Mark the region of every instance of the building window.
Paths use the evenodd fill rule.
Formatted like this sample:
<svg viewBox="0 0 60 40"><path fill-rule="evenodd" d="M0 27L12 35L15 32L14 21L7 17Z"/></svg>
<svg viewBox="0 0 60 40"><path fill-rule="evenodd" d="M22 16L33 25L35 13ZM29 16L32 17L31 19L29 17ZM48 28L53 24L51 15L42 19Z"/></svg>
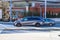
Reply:
<svg viewBox="0 0 60 40"><path fill-rule="evenodd" d="M47 13L47 18L60 18L60 13L55 13L51 12L53 13Z"/></svg>
<svg viewBox="0 0 60 40"><path fill-rule="evenodd" d="M19 11L12 11L12 19L15 19L23 17L24 13L23 15L23 12Z"/></svg>
<svg viewBox="0 0 60 40"><path fill-rule="evenodd" d="M25 2L13 2L13 6L16 7L25 7L27 3Z"/></svg>

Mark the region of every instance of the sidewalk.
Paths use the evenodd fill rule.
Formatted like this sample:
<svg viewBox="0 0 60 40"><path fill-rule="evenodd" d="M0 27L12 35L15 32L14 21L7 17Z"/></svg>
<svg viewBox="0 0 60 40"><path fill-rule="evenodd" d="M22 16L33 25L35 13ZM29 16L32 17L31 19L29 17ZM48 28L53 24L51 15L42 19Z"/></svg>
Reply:
<svg viewBox="0 0 60 40"><path fill-rule="evenodd" d="M4 22L0 21L0 24L13 24L15 22Z"/></svg>
<svg viewBox="0 0 60 40"><path fill-rule="evenodd" d="M0 34L0 39L3 40L51 40L50 33L51 32L40 32L38 33L21 33L9 34Z"/></svg>
<svg viewBox="0 0 60 40"><path fill-rule="evenodd" d="M57 35L60 35L60 31L55 31L53 32L45 32L33 33L19 33L7 34L0 34L0 39L3 40L60 40L60 37Z"/></svg>

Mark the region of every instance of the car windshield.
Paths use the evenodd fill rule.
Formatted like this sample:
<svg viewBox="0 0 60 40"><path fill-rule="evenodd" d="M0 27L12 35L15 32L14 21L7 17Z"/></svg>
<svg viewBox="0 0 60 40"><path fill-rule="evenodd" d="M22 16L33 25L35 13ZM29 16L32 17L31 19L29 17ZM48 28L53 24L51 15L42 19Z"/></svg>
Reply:
<svg viewBox="0 0 60 40"><path fill-rule="evenodd" d="M22 22L23 21L29 20L26 18L22 18Z"/></svg>
<svg viewBox="0 0 60 40"><path fill-rule="evenodd" d="M49 19L44 19L44 21L52 21Z"/></svg>
<svg viewBox="0 0 60 40"><path fill-rule="evenodd" d="M31 17L33 18L29 17L26 17L22 19L23 21L32 20L40 20L40 18Z"/></svg>

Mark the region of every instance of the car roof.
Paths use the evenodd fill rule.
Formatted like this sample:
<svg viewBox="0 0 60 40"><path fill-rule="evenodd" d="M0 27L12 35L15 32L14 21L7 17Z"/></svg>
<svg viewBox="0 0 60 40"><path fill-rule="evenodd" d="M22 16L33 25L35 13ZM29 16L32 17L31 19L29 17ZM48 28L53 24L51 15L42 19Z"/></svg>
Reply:
<svg viewBox="0 0 60 40"><path fill-rule="evenodd" d="M44 17L36 16L28 16L26 17L23 18L42 18Z"/></svg>

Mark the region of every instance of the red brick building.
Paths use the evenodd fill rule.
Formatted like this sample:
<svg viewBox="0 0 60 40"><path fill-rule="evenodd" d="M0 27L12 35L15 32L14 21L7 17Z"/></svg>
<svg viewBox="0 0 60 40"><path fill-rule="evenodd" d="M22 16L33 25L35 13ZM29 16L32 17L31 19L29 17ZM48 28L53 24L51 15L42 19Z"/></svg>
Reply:
<svg viewBox="0 0 60 40"><path fill-rule="evenodd" d="M59 15L60 11L60 3L58 2L52 2L48 3L47 1L47 13L49 13L53 15ZM41 11L42 13L44 16L45 8L44 4L45 6L44 2L36 2L35 0L35 6L33 8L32 5L29 9L29 10L33 12L34 11L36 11L40 13ZM14 7L16 6L12 7L12 10L26 10L26 7ZM30 2L31 4L31 6L33 2ZM18 1L17 0L17 2L18 2ZM41 10L40 9L41 7Z"/></svg>

